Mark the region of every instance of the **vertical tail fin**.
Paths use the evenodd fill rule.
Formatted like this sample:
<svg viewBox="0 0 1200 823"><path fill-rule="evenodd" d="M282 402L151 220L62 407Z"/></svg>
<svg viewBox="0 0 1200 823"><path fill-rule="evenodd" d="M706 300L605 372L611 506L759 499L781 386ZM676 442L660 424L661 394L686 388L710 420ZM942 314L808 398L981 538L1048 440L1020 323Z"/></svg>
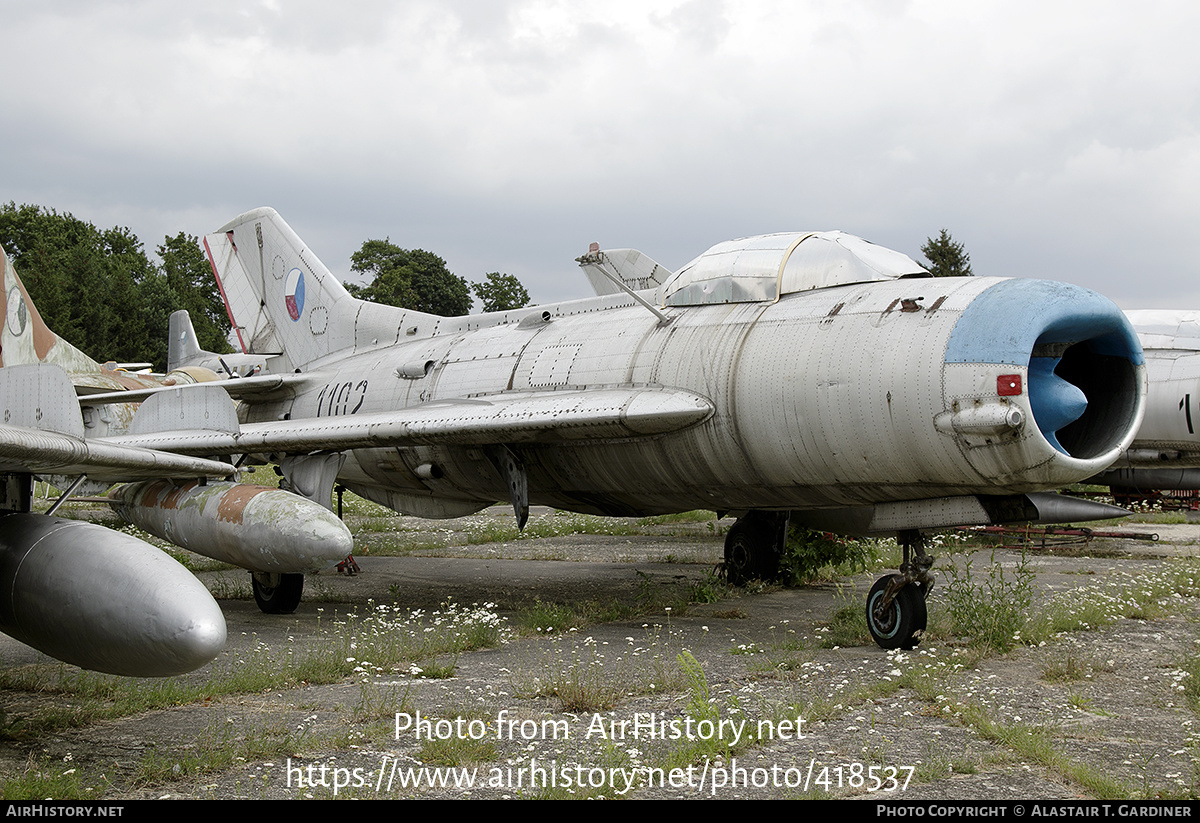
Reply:
<svg viewBox="0 0 1200 823"><path fill-rule="evenodd" d="M201 349L189 314L187 310L178 310L169 316L167 371L173 371L184 366L197 365L208 353Z"/></svg>
<svg viewBox="0 0 1200 823"><path fill-rule="evenodd" d="M283 354L276 368L292 370L352 344L357 302L273 209L261 208L241 215L204 239L204 246L244 354Z"/></svg>
<svg viewBox="0 0 1200 823"><path fill-rule="evenodd" d="M60 338L46 326L18 276L10 258L0 248L0 262L3 268L3 292L0 297L0 366L46 363L58 365L69 373L100 372L102 366L81 351Z"/></svg>
<svg viewBox="0 0 1200 823"><path fill-rule="evenodd" d="M375 348L396 343L402 336L432 329L444 318L408 309L379 305L354 298L273 209L261 208L241 215L204 239L203 243L243 353L280 356L270 364L273 372L297 370L332 353Z"/></svg>
<svg viewBox="0 0 1200 823"><path fill-rule="evenodd" d="M173 373L178 370L196 367L210 370L224 376L245 376L256 372L269 360L269 355L239 354L228 354L222 355L202 349L187 310L178 310L169 316L168 372Z"/></svg>

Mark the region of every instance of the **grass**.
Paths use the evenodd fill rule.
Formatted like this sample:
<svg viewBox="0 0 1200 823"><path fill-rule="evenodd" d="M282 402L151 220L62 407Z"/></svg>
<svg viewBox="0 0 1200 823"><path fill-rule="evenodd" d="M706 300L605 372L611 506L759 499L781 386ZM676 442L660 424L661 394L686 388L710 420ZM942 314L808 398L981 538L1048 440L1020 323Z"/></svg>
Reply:
<svg viewBox="0 0 1200 823"><path fill-rule="evenodd" d="M260 642L247 652L237 654L223 666L214 666L208 677L143 680L102 675L59 666L36 666L0 671L0 688L58 695L60 704L25 716L7 717L0 739L30 740L65 728L238 694L255 693L303 684L335 683L349 677L364 679L383 673L408 673L413 666L437 668L439 658L452 657L464 651L498 646L512 637L511 629L488 607L463 607L449 603L436 612L403 611L379 604L363 615L356 613L336 616L316 629L321 641L306 645L303 651L270 648Z"/></svg>
<svg viewBox="0 0 1200 823"><path fill-rule="evenodd" d="M316 740L303 724L295 726L284 718L275 718L264 724L236 725L231 722L214 724L184 747L164 749L155 748L143 755L136 766L134 779L137 783L155 785L223 771L245 761L292 754L314 744ZM320 741L322 746L335 746L346 741L325 738Z"/></svg>
<svg viewBox="0 0 1200 823"><path fill-rule="evenodd" d="M516 671L510 673L514 692L521 697L549 697L555 699L561 712L586 713L609 710L628 698L674 691L681 687L682 675L659 632L659 627L654 627L645 641L626 636L624 645L615 646L586 635L581 642L576 639L578 633L572 630L568 647L558 642L537 652Z"/></svg>
<svg viewBox="0 0 1200 823"><path fill-rule="evenodd" d="M1074 760L1056 748L1054 736L1046 727L1029 724L1005 723L995 719L980 705L968 705L961 714L962 720L984 738L1008 747L1022 757L1039 764L1051 772L1081 785L1093 796L1108 799L1121 799L1133 797L1134 793L1128 785L1111 777L1102 770Z"/></svg>
<svg viewBox="0 0 1200 823"><path fill-rule="evenodd" d="M838 595L844 604L835 610L826 625L817 627L821 648L827 649L868 645L873 642L867 626L865 605L851 595Z"/></svg>
<svg viewBox="0 0 1200 823"><path fill-rule="evenodd" d="M411 706L414 676L453 675L459 651L488 644L494 628L475 632L443 614L408 613L390 608L325 622L322 631L342 660L274 650L250 654L214 675L204 697L178 683L157 696L146 680L136 700L88 675L57 693L63 698L39 732L28 717L14 717L7 727L16 739L42 738L67 725L87 724L100 718L311 683L357 680L358 702L349 704L347 716L360 723L386 720L400 706ZM781 691L780 711L814 720L836 718L906 693L925 703L929 709L1098 796L1147 795L1152 787L1128 785L1063 753L1062 730L1050 723L1022 723L981 697L957 700L961 674L1002 649L1004 644L976 641L987 633L960 625L944 634L939 658L867 653L874 662L863 674L872 680L834 689L827 660L846 661L858 653L824 656L787 627L758 642L744 660L749 685L763 683ZM741 695L720 693L701 668L656 635L609 646L596 641L576 643L588 623L659 611L680 614L692 603L728 595L709 580L690 587L667 587L647 577L635 604L595 603L581 605L535 601L514 617L512 627L531 636L550 636L541 653L531 650L519 672L509 675L514 699L552 702L561 711L600 712L666 691L690 717L726 717L742 710ZM1145 620L1172 613L1197 593L1195 561L1148 575L1113 575L1021 610L1021 628L999 635L1016 640L1007 650L1053 641L1059 633L1095 630L1125 616ZM344 744L333 731L325 738L312 729L288 729L273 717L242 734L214 725L205 736L213 742L213 752L164 746L143 759L144 780L151 785L231 769L229 758L273 758L282 751ZM994 611L1021 591L1021 576L992 562L983 573L961 563L949 582L944 575L935 594L956 590ZM1079 682L1108 669L1085 655L1066 653L1043 665L1042 678L1074 710L1099 713L1091 697L1058 686ZM34 781L56 779L57 761L32 761L24 777L33 789L11 782L13 796L72 796L93 797L107 790L99 779L63 773L61 786L40 792ZM856 598L836 611L820 642L823 647L869 645L862 605ZM417 757L431 764L458 765L497 759L495 748L450 745L421 747ZM729 756L720 741L698 746L689 741L653 753L657 761L686 764L705 758ZM920 779L936 779L973 768L971 760L924 756ZM1179 687L1194 708L1199 702L1200 658L1182 661ZM636 764L638 754L608 745L588 763ZM641 529L660 529L690 522L684 515L626 522ZM52 669L28 669L30 689L56 681ZM715 611L711 617L746 618L746 611L734 608ZM956 538L936 553L953 552L970 545ZM587 523L572 516L550 515L562 525ZM613 796L612 786L586 791L584 796ZM252 670L284 662L267 678ZM828 695L802 695L805 688L828 687ZM433 641L424 635L461 633L462 637ZM420 637L410 635L404 625L420 628ZM504 625L498 643L513 635ZM387 745L387 735L379 730L379 746Z"/></svg>
<svg viewBox="0 0 1200 823"><path fill-rule="evenodd" d="M1194 598L1200 595L1200 565L1193 559L1165 563L1161 568L1136 576L1116 572L1093 585L1076 588L1051 597L1024 626L1023 641L1033 645L1044 642L1062 632L1096 630L1119 619L1147 619L1179 608L1183 598Z"/></svg>
<svg viewBox="0 0 1200 823"><path fill-rule="evenodd" d="M35 760L31 758L23 774L13 779L4 781L0 797L7 801L40 800L51 798L58 800L90 800L102 797L111 784L105 776L97 776L93 786L85 785L85 779L70 762L56 761L45 758Z"/></svg>
<svg viewBox="0 0 1200 823"><path fill-rule="evenodd" d="M397 556L434 551L455 547L517 542L574 535L595 535L628 536L651 534L665 536L695 534L694 530L686 527L693 523L708 522L714 535L721 531L712 512L698 511L641 518L616 518L557 511L531 517L523 530L519 530L512 518L499 519L488 516L465 519L443 529L431 529L426 521L414 521L365 500L366 506L355 505L355 512L367 508L372 513L365 515L355 514L350 522L356 538L383 532L398 534L365 539L357 551L378 556ZM351 500L351 493L346 493L345 500Z"/></svg>
<svg viewBox="0 0 1200 823"><path fill-rule="evenodd" d="M1087 656L1068 651L1065 655L1053 657L1043 668L1042 679L1047 682L1054 683L1070 683L1091 678L1096 671L1112 672L1113 664L1102 664Z"/></svg>
<svg viewBox="0 0 1200 823"><path fill-rule="evenodd" d="M455 767L469 764L496 760L498 756L494 736L490 735L482 736L465 734L430 735L430 739L424 739L417 753L417 759L425 765ZM460 709L455 711L447 712L445 716L453 720L464 719L477 719L485 722L491 718L483 714L466 709ZM439 718L431 717L430 721L436 723Z"/></svg>

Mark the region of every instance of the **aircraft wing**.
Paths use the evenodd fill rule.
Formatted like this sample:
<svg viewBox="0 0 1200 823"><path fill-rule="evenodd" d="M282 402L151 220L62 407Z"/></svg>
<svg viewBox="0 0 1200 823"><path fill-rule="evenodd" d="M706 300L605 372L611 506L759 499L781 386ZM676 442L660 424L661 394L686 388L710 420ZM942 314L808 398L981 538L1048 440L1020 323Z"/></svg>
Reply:
<svg viewBox="0 0 1200 823"><path fill-rule="evenodd" d="M133 478L186 477L227 478L233 471L231 465L212 460L135 447L119 446L74 437L70 435L15 426L0 425L0 471L69 475L86 474L93 479L118 481Z"/></svg>
<svg viewBox="0 0 1200 823"><path fill-rule="evenodd" d="M304 452L428 444L481 445L500 443L555 442L657 435L685 428L707 419L714 412L711 402L697 394L681 390L650 387L539 392L521 392L434 402L392 411L243 425L236 431L203 430L196 428L169 428L167 424L187 415L181 404L193 405L196 392L155 395L138 410L134 423L135 434L105 439L114 446L151 448L181 454L205 455L276 452ZM207 384L208 389L218 390L226 384Z"/></svg>
<svg viewBox="0 0 1200 823"><path fill-rule="evenodd" d="M97 480L113 480L156 477L227 477L232 471L231 466L216 461L136 447L118 446L94 440L85 440L74 389L70 379L60 367L47 364L32 364L0 368L0 467L0 471L74 475L84 473Z"/></svg>

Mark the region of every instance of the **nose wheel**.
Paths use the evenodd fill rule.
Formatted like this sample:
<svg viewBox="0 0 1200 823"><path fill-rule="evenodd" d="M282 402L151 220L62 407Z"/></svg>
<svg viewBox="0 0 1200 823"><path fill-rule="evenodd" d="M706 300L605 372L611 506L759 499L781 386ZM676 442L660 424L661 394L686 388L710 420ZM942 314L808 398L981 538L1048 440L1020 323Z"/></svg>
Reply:
<svg viewBox="0 0 1200 823"><path fill-rule="evenodd" d="M924 542L918 531L902 531L898 537L903 549L903 561L898 574L886 576L876 581L867 597L866 616L868 629L874 641L883 649L912 649L917 646L927 626L926 599L935 582L930 570L935 559L924 552Z"/></svg>

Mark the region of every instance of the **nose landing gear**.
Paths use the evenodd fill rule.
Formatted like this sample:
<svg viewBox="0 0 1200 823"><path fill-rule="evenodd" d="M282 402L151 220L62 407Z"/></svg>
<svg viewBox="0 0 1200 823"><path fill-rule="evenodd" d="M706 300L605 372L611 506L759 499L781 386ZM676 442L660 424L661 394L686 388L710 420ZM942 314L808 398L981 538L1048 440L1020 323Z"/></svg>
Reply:
<svg viewBox="0 0 1200 823"><path fill-rule="evenodd" d="M886 649L912 649L916 647L927 626L926 599L934 584L934 578L930 571L935 558L925 553L924 540L917 530L907 530L899 533L898 538L903 550L903 561L897 574L884 577L876 581L867 597L866 616L869 633L879 646Z"/></svg>

